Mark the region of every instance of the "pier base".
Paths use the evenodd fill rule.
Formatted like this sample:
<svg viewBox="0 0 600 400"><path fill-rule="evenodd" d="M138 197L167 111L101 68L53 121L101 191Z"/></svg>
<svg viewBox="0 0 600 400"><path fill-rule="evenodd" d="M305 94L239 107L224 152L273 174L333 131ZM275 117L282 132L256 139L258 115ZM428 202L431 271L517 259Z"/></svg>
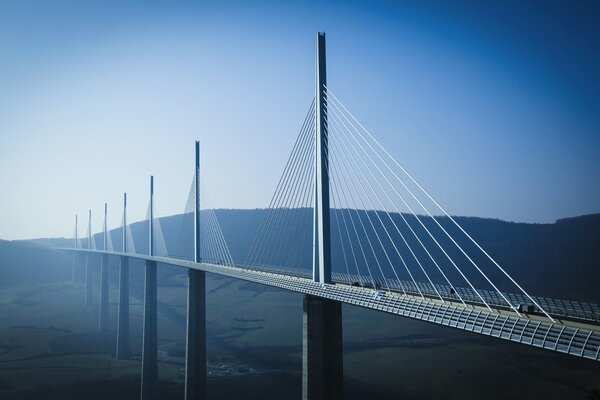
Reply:
<svg viewBox="0 0 600 400"><path fill-rule="evenodd" d="M206 395L206 379L207 375L206 352L206 305L205 282L205 272L191 269L188 271L189 277L187 308L186 356L185 395L185 400L205 399Z"/></svg>
<svg viewBox="0 0 600 400"><path fill-rule="evenodd" d="M305 295L304 300L303 327L303 351L302 396L303 400L341 400L343 396L343 362L342 339L342 311L340 302L324 299L309 295Z"/></svg>

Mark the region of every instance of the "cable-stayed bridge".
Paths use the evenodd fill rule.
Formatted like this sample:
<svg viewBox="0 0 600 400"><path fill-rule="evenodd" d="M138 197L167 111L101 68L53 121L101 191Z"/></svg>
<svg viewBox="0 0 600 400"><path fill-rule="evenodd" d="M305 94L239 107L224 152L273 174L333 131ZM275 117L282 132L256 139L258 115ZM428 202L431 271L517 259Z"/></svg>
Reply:
<svg viewBox="0 0 600 400"><path fill-rule="evenodd" d="M165 237L160 219L155 217L154 181L151 176L148 210L142 233L133 230L127 218L127 198L124 194L122 226L113 232L107 228L107 205L104 210L104 225L101 233L93 235L90 210L86 237L80 239L76 222L73 248L64 249L74 253L74 269L85 257L86 271L86 304L91 304L93 287L91 257L101 257L99 330L108 331L108 257L120 258L119 298L116 357L129 357L129 259L145 260L144 324L141 399L157 398L157 263L183 267L189 272L185 395L187 399L205 398L206 364L205 272L212 273L280 288L304 294L303 399L337 399L342 397L342 303L425 321L596 361L600 361L600 306L593 304L533 296L454 218L413 177L377 140L349 110L326 84L325 35L319 32L317 40L316 91L275 191L258 230L245 254L232 254L201 177L199 145L197 141L194 174L186 206L179 220L179 237Z"/></svg>

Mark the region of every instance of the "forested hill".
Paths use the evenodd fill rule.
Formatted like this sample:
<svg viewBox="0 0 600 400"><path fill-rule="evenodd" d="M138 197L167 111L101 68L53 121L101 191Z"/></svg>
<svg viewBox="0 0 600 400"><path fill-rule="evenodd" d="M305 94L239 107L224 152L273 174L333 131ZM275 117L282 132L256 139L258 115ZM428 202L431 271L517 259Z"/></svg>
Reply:
<svg viewBox="0 0 600 400"><path fill-rule="evenodd" d="M600 293L597 289L600 283L600 213L559 220L551 224L539 224L517 223L473 217L456 217L457 221L524 287L532 294L559 297L587 301L600 302ZM234 210L224 209L215 211L234 259L239 263L245 259L266 211L261 209L249 210ZM191 221L179 215L160 219L169 254L176 255L191 255ZM21 264L13 259L21 251L31 252L25 262L34 262L38 265L43 265L43 259L34 261L32 258L38 250L22 248L7 252L5 247L17 244L2 241L0 248L0 264L1 282L8 283L7 276L14 276L7 270ZM147 244L145 238L146 224L142 222L131 225L137 251L144 251ZM339 239L332 226L332 239L334 270L345 270L340 261ZM44 245L72 246L72 241L65 239L38 239L33 242ZM437 219L451 234L456 235L457 231L446 217ZM492 265L485 265L486 270L492 278L501 281L502 276ZM117 250L121 241L120 230L113 230L111 236ZM464 239L461 243L470 253L477 253ZM421 217L426 226L434 226L431 218ZM451 243L442 237L438 237L443 246L451 247ZM473 258L478 263L485 263L485 258L480 255ZM411 234L398 222L400 228L408 238ZM458 251L450 251L450 256L460 257ZM425 240L425 246L435 247L433 242ZM405 215L409 223L414 223L414 217ZM417 244L409 239L412 248L416 248ZM287 229L295 229L294 224L288 224ZM400 222L400 216L396 214L392 217ZM483 284L483 280L474 279L479 284ZM311 246L305 246L309 255ZM286 235L285 228L279 235ZM310 215L307 209L305 217Z"/></svg>

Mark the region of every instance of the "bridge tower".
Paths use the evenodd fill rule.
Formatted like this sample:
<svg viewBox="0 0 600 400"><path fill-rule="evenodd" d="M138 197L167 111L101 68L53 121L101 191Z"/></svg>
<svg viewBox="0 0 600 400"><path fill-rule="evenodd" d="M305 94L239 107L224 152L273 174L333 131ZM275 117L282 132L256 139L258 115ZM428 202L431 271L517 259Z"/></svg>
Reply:
<svg viewBox="0 0 600 400"><path fill-rule="evenodd" d="M205 272L189 268L188 273L187 322L186 337L186 361L185 394L185 400L204 399L206 395L206 305L205 280ZM201 263L200 244L200 148L199 141L195 141L195 181L194 232L194 263Z"/></svg>
<svg viewBox="0 0 600 400"><path fill-rule="evenodd" d="M303 400L343 399L342 322L341 302L305 295L304 299L303 330ZM325 284L331 284L331 253L330 230L328 130L327 124L326 69L325 33L317 32L316 59L316 140L315 193L313 235L313 281Z"/></svg>
<svg viewBox="0 0 600 400"><path fill-rule="evenodd" d="M120 256L119 281L118 316L116 359L125 359L129 358L129 258L125 256ZM122 243L123 253L127 253L127 204L127 194L124 192L123 201L123 214L122 237Z"/></svg>
<svg viewBox="0 0 600 400"><path fill-rule="evenodd" d="M315 181L313 243L313 280L322 283L331 283L331 255L329 201L329 179L328 156L328 129L326 120L327 108L327 102L325 94L326 82L326 66L325 33L318 32L317 36L316 89L316 160L315 171L316 177Z"/></svg>
<svg viewBox="0 0 600 400"><path fill-rule="evenodd" d="M86 253L85 260L86 267L85 272L85 286L84 305L91 305L93 297L92 288L92 279L91 256L89 253ZM88 217L88 242L87 244L88 250L91 249L92 238L91 229L91 210L89 210Z"/></svg>
<svg viewBox="0 0 600 400"><path fill-rule="evenodd" d="M100 296L99 319L99 331L104 332L108 331L109 309L109 305L108 268L108 254L101 254L101 277ZM107 203L105 203L104 212L103 242L103 250L107 252Z"/></svg>
<svg viewBox="0 0 600 400"><path fill-rule="evenodd" d="M152 400L157 399L158 395L157 334L157 262L147 260L145 263L145 282L143 336L141 387L141 400ZM154 257L153 212L153 204L154 184L153 175L150 178L150 202L149 227L149 255Z"/></svg>

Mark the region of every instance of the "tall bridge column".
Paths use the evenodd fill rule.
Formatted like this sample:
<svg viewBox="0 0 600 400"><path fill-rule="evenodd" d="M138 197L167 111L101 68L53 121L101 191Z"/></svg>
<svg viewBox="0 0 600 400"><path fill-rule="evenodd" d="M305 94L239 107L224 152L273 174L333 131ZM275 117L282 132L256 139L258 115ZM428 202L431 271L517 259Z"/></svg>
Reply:
<svg viewBox="0 0 600 400"><path fill-rule="evenodd" d="M108 268L108 255L102 253L101 258L100 296L99 319L99 331L104 332L108 331L109 311L109 305ZM104 215L103 246L105 252L107 249L107 205L105 202Z"/></svg>
<svg viewBox="0 0 600 400"><path fill-rule="evenodd" d="M303 400L338 400L343 398L343 362L342 339L342 310L340 302L321 298L305 294L303 308L303 351L302 396Z"/></svg>
<svg viewBox="0 0 600 400"><path fill-rule="evenodd" d="M158 384L157 333L157 263L153 261L145 261L145 284L144 307L143 340L142 365L141 382L141 400L153 400L158 398ZM153 227L153 178L151 175L150 186L150 207L149 230L149 255L154 255Z"/></svg>
<svg viewBox="0 0 600 400"><path fill-rule="evenodd" d="M186 365L185 388L185 400L200 399L204 399L206 394L207 367L206 364L206 302L205 293L205 272L197 270L190 269L189 274L187 326L186 341Z"/></svg>
<svg viewBox="0 0 600 400"><path fill-rule="evenodd" d="M187 272L189 277L188 285L187 314L186 349L185 400L205 399L206 393L207 369L206 362L206 313L205 272L191 269ZM201 262L200 245L200 160L200 153L199 142L195 141L195 196L194 219L194 262Z"/></svg>
<svg viewBox="0 0 600 400"><path fill-rule="evenodd" d="M102 253L101 258L101 276L100 293L99 316L99 323L98 328L100 332L104 332L108 331L109 319L109 298L108 275L108 255Z"/></svg>
<svg viewBox="0 0 600 400"><path fill-rule="evenodd" d="M86 253L85 260L85 286L84 305L91 305L93 301L93 295L92 291L93 289L92 280L92 276L91 255L88 253ZM91 243L92 238L91 231L91 210L89 210L88 219L88 250L91 249Z"/></svg>
<svg viewBox="0 0 600 400"><path fill-rule="evenodd" d="M73 253L73 257L72 262L73 262L72 267L72 282L75 282L75 274L77 263L77 253Z"/></svg>
<svg viewBox="0 0 600 400"><path fill-rule="evenodd" d="M73 254L72 276L72 282L75 282L76 278L76 270L78 266L79 262L79 255L76 251ZM77 213L75 216L75 244L74 249L78 249L78 218Z"/></svg>
<svg viewBox="0 0 600 400"><path fill-rule="evenodd" d="M93 302L93 296L92 289L93 291L92 276L92 265L91 255L86 253L85 258L85 286L84 305L91 305Z"/></svg>
<svg viewBox="0 0 600 400"><path fill-rule="evenodd" d="M129 358L129 257L120 257L119 285L118 314L117 342L116 359L125 359Z"/></svg>
<svg viewBox="0 0 600 400"><path fill-rule="evenodd" d="M117 342L116 359L125 359L129 358L129 257L120 256L119 279L118 317L117 338ZM123 253L127 253L127 233L126 228L127 224L126 203L126 193L124 193L124 199L123 222L122 230L123 244Z"/></svg>
<svg viewBox="0 0 600 400"><path fill-rule="evenodd" d="M144 307L143 338L142 361L141 388L141 400L152 400L158 398L158 387L157 328L157 266L156 262L150 261L146 261L145 268L145 284Z"/></svg>
<svg viewBox="0 0 600 400"><path fill-rule="evenodd" d="M312 296L307 294L304 298L303 331L303 400L343 399L342 311L341 303ZM331 283L330 203L329 198L329 168L327 112L327 104L325 92L326 78L325 34L318 32L317 38L316 93L316 148L315 169L313 243L313 281L325 284Z"/></svg>
<svg viewBox="0 0 600 400"><path fill-rule="evenodd" d="M75 282L76 280L77 272L75 272L79 269L80 261L80 256L79 254L75 252L73 255L72 275L72 282Z"/></svg>

